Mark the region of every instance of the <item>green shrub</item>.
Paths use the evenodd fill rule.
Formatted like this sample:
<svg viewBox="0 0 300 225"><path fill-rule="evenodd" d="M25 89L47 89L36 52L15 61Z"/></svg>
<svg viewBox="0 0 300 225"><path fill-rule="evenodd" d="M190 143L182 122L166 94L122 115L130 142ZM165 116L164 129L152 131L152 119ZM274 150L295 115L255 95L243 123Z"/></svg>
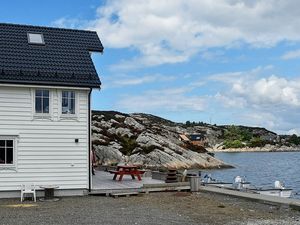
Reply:
<svg viewBox="0 0 300 225"><path fill-rule="evenodd" d="M224 135L224 139L227 140L233 141L235 140L246 141L250 141L253 136L251 132L244 128L241 128L237 126L231 125L233 126L229 126L226 130L225 128Z"/></svg>
<svg viewBox="0 0 300 225"><path fill-rule="evenodd" d="M120 137L119 135L118 140L119 140L121 145L122 145L122 148L120 150L123 154L128 156L131 155L132 151L137 147L138 147L138 145L135 138L131 137L132 138L126 137Z"/></svg>
<svg viewBox="0 0 300 225"><path fill-rule="evenodd" d="M227 148L241 148L250 145L251 141L253 138L253 133L247 129L246 128L232 125L232 126L227 127L224 132L224 147ZM256 144L254 143L253 143L254 145Z"/></svg>
<svg viewBox="0 0 300 225"><path fill-rule="evenodd" d="M232 125L233 126L229 126L226 130L225 128L224 137L227 142L228 141L240 140L242 139L241 132L239 128L239 127Z"/></svg>
<svg viewBox="0 0 300 225"><path fill-rule="evenodd" d="M242 141L250 141L252 139L253 135L251 132L245 129L242 129L241 131Z"/></svg>
<svg viewBox="0 0 300 225"><path fill-rule="evenodd" d="M300 137L296 137L298 136L295 134L291 135L291 136L288 141L290 143L296 145L300 145Z"/></svg>
<svg viewBox="0 0 300 225"><path fill-rule="evenodd" d="M240 148L245 147L245 144L243 143L239 140L235 140L231 141L229 140L225 140L223 144L224 144L225 148Z"/></svg>
<svg viewBox="0 0 300 225"><path fill-rule="evenodd" d="M249 143L249 147L262 147L267 143L260 137L252 137Z"/></svg>

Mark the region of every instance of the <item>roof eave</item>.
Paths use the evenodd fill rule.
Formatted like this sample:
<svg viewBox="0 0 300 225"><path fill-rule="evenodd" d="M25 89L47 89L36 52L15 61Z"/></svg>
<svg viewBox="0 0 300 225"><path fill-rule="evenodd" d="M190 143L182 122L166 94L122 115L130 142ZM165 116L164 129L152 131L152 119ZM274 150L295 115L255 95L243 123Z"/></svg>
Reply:
<svg viewBox="0 0 300 225"><path fill-rule="evenodd" d="M62 86L69 87L76 87L88 88L97 89L101 89L101 82L100 82L96 84L78 84L62 82L37 81L26 81L22 80L18 81L17 80L13 81L9 80L0 80L0 84L9 84L22 85L31 86L29 85L46 86L51 86L64 87Z"/></svg>
<svg viewBox="0 0 300 225"><path fill-rule="evenodd" d="M89 52L95 53L99 53L103 54L104 50L104 47L97 49L88 49Z"/></svg>

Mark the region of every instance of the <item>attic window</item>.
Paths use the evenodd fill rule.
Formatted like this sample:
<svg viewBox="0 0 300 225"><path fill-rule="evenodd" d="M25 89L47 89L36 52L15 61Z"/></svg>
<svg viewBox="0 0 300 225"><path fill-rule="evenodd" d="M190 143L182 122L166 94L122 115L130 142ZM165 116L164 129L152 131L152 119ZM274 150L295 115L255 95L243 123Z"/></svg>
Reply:
<svg viewBox="0 0 300 225"><path fill-rule="evenodd" d="M33 44L45 44L44 40L43 35L42 33L28 33L28 43Z"/></svg>

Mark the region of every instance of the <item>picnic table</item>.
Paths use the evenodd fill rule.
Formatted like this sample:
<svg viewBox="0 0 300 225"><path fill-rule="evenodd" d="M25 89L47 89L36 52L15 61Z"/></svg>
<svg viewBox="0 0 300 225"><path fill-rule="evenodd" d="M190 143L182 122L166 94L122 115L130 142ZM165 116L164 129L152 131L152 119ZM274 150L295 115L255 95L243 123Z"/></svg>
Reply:
<svg viewBox="0 0 300 225"><path fill-rule="evenodd" d="M113 180L116 180L118 175L119 177L118 181L122 181L124 175L129 175L133 178L131 179L135 179L136 176L139 181L141 181L142 180L141 175L145 173L145 171L141 170L139 170L137 166L133 165L121 165L117 166L116 170L109 170L110 173L114 174Z"/></svg>

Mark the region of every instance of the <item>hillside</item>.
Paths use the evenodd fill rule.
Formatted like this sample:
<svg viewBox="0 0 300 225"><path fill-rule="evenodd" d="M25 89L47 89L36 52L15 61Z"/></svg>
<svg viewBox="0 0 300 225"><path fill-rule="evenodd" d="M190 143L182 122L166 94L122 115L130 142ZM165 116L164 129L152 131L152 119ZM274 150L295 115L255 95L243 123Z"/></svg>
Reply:
<svg viewBox="0 0 300 225"><path fill-rule="evenodd" d="M297 136L281 136L264 128L240 126L220 126L203 123L188 122L184 123L177 123L152 115L140 113L131 114L127 114L111 111L93 111L92 116L92 125L93 147L101 164L110 165L120 162L130 162L142 165L149 168L165 168L169 167L182 168L212 168L225 167L229 166L207 153L207 148L211 151L236 150L261 150L261 149L269 151L298 149L300 140ZM179 139L181 134L196 134L202 138L205 148Z"/></svg>
<svg viewBox="0 0 300 225"><path fill-rule="evenodd" d="M127 114L110 111L93 111L92 118L92 136L93 146L100 164L111 165L121 162L129 162L142 165L147 168L157 169L162 168L213 168L228 167L228 165L208 154L205 148L198 146L194 146L179 140L179 134L183 133L187 131L184 127L165 119L151 115L145 114Z"/></svg>

